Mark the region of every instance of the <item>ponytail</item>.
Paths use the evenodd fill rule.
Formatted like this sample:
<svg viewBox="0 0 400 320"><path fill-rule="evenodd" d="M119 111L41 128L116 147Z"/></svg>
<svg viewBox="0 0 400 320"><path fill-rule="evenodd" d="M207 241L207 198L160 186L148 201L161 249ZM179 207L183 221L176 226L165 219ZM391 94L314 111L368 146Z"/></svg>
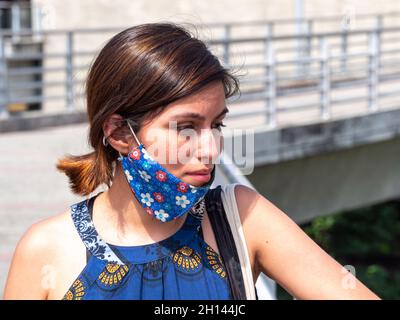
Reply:
<svg viewBox="0 0 400 320"><path fill-rule="evenodd" d="M63 172L68 176L71 190L76 194L83 196L89 195L92 192L99 186L105 183L109 188L111 184L113 171L111 162L103 148L98 149L100 150L84 155L76 156L72 155L68 155L58 161L56 166L59 171Z"/></svg>

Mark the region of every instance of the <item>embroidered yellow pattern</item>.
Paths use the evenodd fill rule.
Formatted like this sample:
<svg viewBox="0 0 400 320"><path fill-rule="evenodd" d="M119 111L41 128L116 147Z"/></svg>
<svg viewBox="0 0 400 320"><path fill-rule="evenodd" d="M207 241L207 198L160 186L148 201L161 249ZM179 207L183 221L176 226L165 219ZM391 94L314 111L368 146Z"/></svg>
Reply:
<svg viewBox="0 0 400 320"><path fill-rule="evenodd" d="M206 257L209 264L215 272L223 278L227 277L226 276L225 268L224 267L222 261L220 257L211 247L207 246L206 249Z"/></svg>
<svg viewBox="0 0 400 320"><path fill-rule="evenodd" d="M200 254L195 251L191 248L187 246L184 246L176 251L173 256L173 260L176 265L180 267L186 271L197 269L201 264L201 259Z"/></svg>
<svg viewBox="0 0 400 320"><path fill-rule="evenodd" d="M75 281L72 286L65 295L64 294L63 300L81 300L85 293L85 288L82 282L79 279Z"/></svg>
<svg viewBox="0 0 400 320"><path fill-rule="evenodd" d="M111 286L120 283L124 277L125 277L129 270L128 266L111 263L108 263L105 268L101 273L98 278L101 282L102 284Z"/></svg>

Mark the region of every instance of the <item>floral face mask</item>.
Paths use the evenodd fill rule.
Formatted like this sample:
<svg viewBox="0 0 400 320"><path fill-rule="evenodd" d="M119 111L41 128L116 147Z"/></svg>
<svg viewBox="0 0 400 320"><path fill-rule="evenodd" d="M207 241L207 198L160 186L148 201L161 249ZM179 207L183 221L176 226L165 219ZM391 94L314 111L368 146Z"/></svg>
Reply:
<svg viewBox="0 0 400 320"><path fill-rule="evenodd" d="M138 145L129 152L127 156L120 155L119 161L121 161L123 170L135 197L149 215L163 222L167 222L182 216L202 200L210 188L215 176L215 165L211 173L211 178L205 185L198 187L193 186L185 182L174 175L153 159L145 149L143 144L139 142L129 122L127 122L130 129Z"/></svg>

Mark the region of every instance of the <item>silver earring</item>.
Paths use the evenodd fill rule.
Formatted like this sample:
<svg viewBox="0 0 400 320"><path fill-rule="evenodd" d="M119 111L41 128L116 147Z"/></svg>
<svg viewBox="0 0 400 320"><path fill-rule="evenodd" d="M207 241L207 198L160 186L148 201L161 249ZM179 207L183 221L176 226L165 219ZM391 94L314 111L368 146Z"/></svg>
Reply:
<svg viewBox="0 0 400 320"><path fill-rule="evenodd" d="M122 155L118 150L119 156L117 159L118 161L122 161L123 160L123 156Z"/></svg>
<svg viewBox="0 0 400 320"><path fill-rule="evenodd" d="M108 146L109 142L108 144L108 141L107 141L105 136L103 136L103 144L104 146Z"/></svg>

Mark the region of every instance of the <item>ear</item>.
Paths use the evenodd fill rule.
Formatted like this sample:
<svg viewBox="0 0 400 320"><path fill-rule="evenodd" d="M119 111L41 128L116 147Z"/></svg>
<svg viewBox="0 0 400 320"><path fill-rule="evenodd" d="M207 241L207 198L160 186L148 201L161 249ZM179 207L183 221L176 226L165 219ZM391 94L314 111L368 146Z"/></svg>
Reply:
<svg viewBox="0 0 400 320"><path fill-rule="evenodd" d="M132 147L132 140L126 129L127 128L124 124L124 121L122 116L118 114L113 114L107 118L104 122L102 126L104 135L106 140L114 149L122 154L128 154Z"/></svg>

